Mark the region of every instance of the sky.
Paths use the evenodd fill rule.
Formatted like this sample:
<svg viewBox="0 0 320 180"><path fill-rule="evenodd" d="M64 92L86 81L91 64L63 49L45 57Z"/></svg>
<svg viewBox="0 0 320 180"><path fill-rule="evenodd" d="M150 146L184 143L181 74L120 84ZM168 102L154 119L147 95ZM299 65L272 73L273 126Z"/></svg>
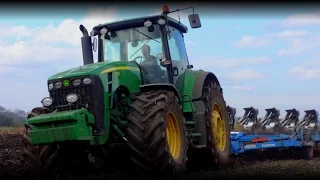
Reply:
<svg viewBox="0 0 320 180"><path fill-rule="evenodd" d="M198 29L190 29L187 15L192 13L192 10L186 10L179 13L180 19L188 28L188 33L184 36L188 54L189 62L193 65L195 70L200 69L213 72L217 76L224 91L224 97L228 105L237 108L237 116L243 116L243 108L252 106L259 109L259 116L264 116L266 108L274 107L280 110L281 117L285 116L285 110L293 108L300 110L300 114L304 115L303 111L310 109L320 110L320 82L320 50L320 11L316 7L268 8L259 7L255 8L206 6L197 4L194 11L200 15L202 27ZM29 111L34 107L41 106L40 101L48 95L46 83L48 77L64 70L82 65L82 57L79 25L84 24L90 32L93 26L102 23L140 16L159 14L161 10L162 4L153 4L149 6L124 7L123 5L97 5L93 4L89 6L82 6L78 8L50 8L59 10L52 10L45 8L14 9L3 6L0 10L0 78L0 106L13 109L17 108ZM182 8L187 7L187 4L169 4L170 9ZM172 17L177 18L178 14L173 12Z"/></svg>

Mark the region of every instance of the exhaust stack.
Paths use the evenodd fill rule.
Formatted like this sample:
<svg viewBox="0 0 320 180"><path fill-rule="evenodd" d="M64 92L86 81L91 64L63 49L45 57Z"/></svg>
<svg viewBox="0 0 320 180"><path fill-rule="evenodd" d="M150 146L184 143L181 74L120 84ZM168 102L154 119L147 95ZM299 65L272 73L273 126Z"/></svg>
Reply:
<svg viewBox="0 0 320 180"><path fill-rule="evenodd" d="M94 63L93 56L92 47L92 43L91 38L88 33L87 29L82 25L81 24L79 28L83 35L83 37L81 37L82 50L83 56L83 64L85 65Z"/></svg>

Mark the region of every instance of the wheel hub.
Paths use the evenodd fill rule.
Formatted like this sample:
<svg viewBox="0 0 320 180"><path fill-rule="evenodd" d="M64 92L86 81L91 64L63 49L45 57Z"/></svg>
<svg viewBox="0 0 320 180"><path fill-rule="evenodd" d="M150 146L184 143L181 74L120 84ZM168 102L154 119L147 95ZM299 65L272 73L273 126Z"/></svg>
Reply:
<svg viewBox="0 0 320 180"><path fill-rule="evenodd" d="M168 114L166 120L166 130L167 142L169 149L170 153L174 159L177 159L179 157L180 153L181 146L180 141L181 143L180 137L180 133L179 124L177 119L175 115L171 112L169 113Z"/></svg>
<svg viewBox="0 0 320 180"><path fill-rule="evenodd" d="M215 104L213 107L211 122L212 123L211 128L212 126L212 135L214 139L214 142L219 150L222 151L226 148L226 142L227 138L225 126L225 120L223 119L222 112L219 106Z"/></svg>

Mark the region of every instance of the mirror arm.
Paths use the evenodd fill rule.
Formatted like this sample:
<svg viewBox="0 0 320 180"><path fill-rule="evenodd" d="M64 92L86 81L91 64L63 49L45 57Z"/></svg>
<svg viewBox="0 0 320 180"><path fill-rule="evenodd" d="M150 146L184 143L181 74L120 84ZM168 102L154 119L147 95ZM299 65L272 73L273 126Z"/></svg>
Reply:
<svg viewBox="0 0 320 180"><path fill-rule="evenodd" d="M192 9L193 11L193 15L194 13L194 7L188 7L186 8L178 9L168 12L167 14L180 11L188 9Z"/></svg>

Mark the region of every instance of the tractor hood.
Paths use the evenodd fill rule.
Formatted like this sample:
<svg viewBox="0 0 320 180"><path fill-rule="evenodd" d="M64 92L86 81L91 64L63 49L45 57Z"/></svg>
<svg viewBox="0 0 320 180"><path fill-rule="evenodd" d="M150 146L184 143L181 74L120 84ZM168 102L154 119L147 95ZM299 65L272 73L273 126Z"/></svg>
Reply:
<svg viewBox="0 0 320 180"><path fill-rule="evenodd" d="M138 71L140 70L139 67L136 62L132 61L131 62L123 61L119 61L115 62L101 62L97 63L89 64L75 68L69 69L65 71L58 73L48 78L50 79L47 80L51 80L69 77L79 76L86 75L98 75L102 73L109 72L116 70L120 70L125 69Z"/></svg>

